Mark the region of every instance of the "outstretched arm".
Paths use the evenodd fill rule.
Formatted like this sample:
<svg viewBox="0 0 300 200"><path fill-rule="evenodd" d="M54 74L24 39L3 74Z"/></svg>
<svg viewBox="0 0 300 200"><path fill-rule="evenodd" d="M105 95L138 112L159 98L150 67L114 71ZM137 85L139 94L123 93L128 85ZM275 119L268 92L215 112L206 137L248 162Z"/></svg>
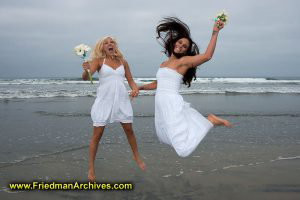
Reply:
<svg viewBox="0 0 300 200"><path fill-rule="evenodd" d="M204 54L200 54L193 56L187 56L182 58L182 65L185 65L189 67L196 67L210 60L213 56L215 49L219 32L224 26L223 22L221 21L219 22L217 22L214 24L212 36L207 48ZM220 23L220 28L217 27L218 23Z"/></svg>
<svg viewBox="0 0 300 200"><path fill-rule="evenodd" d="M139 86L139 90L155 90L157 87L157 81L152 81L154 82L141 86Z"/></svg>

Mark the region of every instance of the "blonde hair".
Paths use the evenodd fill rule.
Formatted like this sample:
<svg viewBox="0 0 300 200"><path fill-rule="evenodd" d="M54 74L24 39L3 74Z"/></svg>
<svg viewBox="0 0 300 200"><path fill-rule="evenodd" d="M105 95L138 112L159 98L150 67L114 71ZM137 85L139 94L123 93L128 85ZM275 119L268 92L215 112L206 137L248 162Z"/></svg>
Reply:
<svg viewBox="0 0 300 200"><path fill-rule="evenodd" d="M91 56L92 60L101 58L105 58L107 56L104 50L104 42L109 38L110 38L115 42L116 46L115 56L120 59L122 59L124 57L118 46L118 44L115 38L111 36L106 36L101 39L97 41L96 45L91 54Z"/></svg>

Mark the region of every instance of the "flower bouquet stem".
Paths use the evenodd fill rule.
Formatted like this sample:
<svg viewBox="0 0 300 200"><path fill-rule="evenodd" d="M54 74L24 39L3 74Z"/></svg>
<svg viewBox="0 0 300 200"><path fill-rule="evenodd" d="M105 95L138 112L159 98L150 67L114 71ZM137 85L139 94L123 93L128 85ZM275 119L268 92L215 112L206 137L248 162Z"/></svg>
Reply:
<svg viewBox="0 0 300 200"><path fill-rule="evenodd" d="M93 79L89 69L87 70L89 79L91 82L92 85L93 83Z"/></svg>
<svg viewBox="0 0 300 200"><path fill-rule="evenodd" d="M91 84L93 84L93 78L91 74L90 69L87 69L88 77L89 81L90 79ZM88 62L84 57L83 60L84 62Z"/></svg>

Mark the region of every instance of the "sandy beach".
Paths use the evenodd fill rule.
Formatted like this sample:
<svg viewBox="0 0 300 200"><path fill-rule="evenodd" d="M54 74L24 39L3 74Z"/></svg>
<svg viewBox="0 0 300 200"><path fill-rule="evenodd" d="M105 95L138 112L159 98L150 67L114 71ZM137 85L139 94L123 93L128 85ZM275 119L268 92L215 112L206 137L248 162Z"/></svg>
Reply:
<svg viewBox="0 0 300 200"><path fill-rule="evenodd" d="M133 160L131 151L121 127L118 123L111 124L107 126L99 148L95 164L96 168L97 182L107 183L130 182L134 184L134 191L12 191L8 189L8 184L14 182L50 181L87 182L88 145L92 129L89 111L94 98L90 97L78 98L67 98L2 100L0 104L1 116L0 124L1 128L0 193L1 199L97 199L101 198L110 199L262 199L299 199L300 183L298 176L300 163L299 145L300 141L299 132L300 128L299 124L300 114L300 95L184 95L185 99L205 116L210 113L217 113L233 122L235 127L231 129L220 127L212 129L192 155L186 158L180 158L171 147L160 143L156 136L154 125L153 111L154 105L153 96L141 96L132 103L135 115L134 122L134 129L140 152L147 166L145 173L139 169Z"/></svg>

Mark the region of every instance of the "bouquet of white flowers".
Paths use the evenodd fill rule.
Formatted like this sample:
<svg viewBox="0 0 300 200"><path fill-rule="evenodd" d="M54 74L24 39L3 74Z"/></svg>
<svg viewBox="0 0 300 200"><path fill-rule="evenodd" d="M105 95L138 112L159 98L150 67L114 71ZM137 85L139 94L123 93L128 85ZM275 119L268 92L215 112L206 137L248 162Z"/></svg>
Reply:
<svg viewBox="0 0 300 200"><path fill-rule="evenodd" d="M88 61L86 60L87 52L91 50L92 49L88 46L84 44L79 44L81 45L78 45L74 48L76 55L80 56L80 57L84 62ZM93 85L93 82L91 74L89 69L87 70L88 72L89 80L90 80Z"/></svg>
<svg viewBox="0 0 300 200"><path fill-rule="evenodd" d="M215 22L220 21L221 21L225 24L223 25L226 25L228 20L228 15L225 11L224 9L223 11L218 14L217 15L215 19L214 20ZM220 28L220 26L218 23L217 27Z"/></svg>

